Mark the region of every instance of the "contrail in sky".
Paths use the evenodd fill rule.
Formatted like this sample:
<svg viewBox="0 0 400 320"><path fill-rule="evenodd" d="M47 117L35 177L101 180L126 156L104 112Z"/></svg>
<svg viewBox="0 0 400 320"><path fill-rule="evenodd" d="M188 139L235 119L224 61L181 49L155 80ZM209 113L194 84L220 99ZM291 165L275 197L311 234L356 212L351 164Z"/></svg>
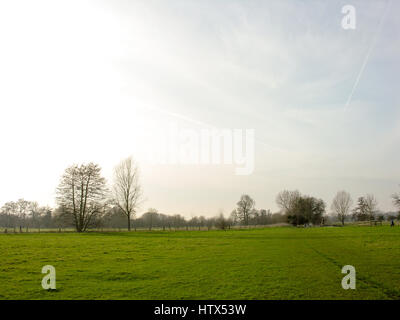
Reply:
<svg viewBox="0 0 400 320"><path fill-rule="evenodd" d="M370 56L376 44L377 39L381 32L382 28L383 25L392 2L392 0L388 0L386 8L385 11L382 17L377 30L365 57L362 65L351 91L346 103L345 108L346 109L348 108L349 104L350 104L354 93L357 87L365 68L368 62Z"/></svg>

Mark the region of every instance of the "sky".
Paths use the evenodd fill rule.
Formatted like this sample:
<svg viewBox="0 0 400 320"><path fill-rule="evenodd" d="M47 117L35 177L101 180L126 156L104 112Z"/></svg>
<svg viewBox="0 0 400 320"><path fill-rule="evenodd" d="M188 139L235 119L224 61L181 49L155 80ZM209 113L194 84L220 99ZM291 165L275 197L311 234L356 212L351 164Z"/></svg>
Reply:
<svg viewBox="0 0 400 320"><path fill-rule="evenodd" d="M399 157L400 127L399 89L400 79L400 2L391 0L333 1L250 1L226 0L72 1L16 1L0 1L0 133L2 150L0 160L0 205L21 198L38 201L42 205L55 206L55 190L65 168L75 163L96 162L103 168L103 174L111 184L113 167L122 159L132 155L139 163L145 199L140 212L152 207L169 214L214 216L221 210L229 215L242 194L248 194L256 200L256 207L278 211L274 198L282 189L294 190L323 199L329 208L336 191L347 190L355 199L370 192L376 196L381 211L394 211L390 195L400 191ZM204 129L251 129L255 131L254 170L250 175L236 175L231 165L186 165L150 163L146 157L149 151L159 150L166 143L162 138L171 126L198 131ZM356 29L344 29L342 7L349 4L356 9Z"/></svg>

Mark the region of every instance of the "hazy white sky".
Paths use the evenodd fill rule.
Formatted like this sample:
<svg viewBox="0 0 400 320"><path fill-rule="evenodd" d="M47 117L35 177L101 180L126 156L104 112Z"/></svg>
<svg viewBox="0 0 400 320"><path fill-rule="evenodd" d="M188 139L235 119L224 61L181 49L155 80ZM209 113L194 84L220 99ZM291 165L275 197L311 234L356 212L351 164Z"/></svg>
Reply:
<svg viewBox="0 0 400 320"><path fill-rule="evenodd" d="M329 205L336 192L342 189L350 191L354 199L366 193L375 193L382 210L393 210L390 194L399 191L400 125L399 90L400 66L399 1L350 1L357 13L357 30L344 30L341 25L343 1L200 1L196 0L120 1L17 1L0 1L0 130L2 150L0 160L0 203L23 198L54 206L55 188L64 169L71 164L90 161L99 163L109 181L113 167L122 158L131 155L142 160L145 149L162 147L158 137L169 124L198 129L203 127L256 129L255 172L249 176L236 176L230 166L194 166L152 165L141 160L142 179L146 199L143 208L154 207L161 212L187 215L215 215L220 208L229 214L242 193L249 193L256 201L257 207L276 210L275 196L282 189L298 189L303 193L323 198Z"/></svg>

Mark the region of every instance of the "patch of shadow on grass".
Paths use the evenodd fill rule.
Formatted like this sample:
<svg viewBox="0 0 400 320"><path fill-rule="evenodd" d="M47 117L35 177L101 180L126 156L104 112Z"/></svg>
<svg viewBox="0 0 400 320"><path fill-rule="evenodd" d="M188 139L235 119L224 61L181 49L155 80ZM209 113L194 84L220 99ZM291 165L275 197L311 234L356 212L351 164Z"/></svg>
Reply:
<svg viewBox="0 0 400 320"><path fill-rule="evenodd" d="M398 300L400 299L400 292L397 291L387 287L376 281L367 278L358 274L357 275L357 281L360 281L364 283L367 287L371 287L377 289L381 291L387 296L391 299ZM343 265L339 263L339 262L325 254L310 246L307 246L316 253L323 258L336 266L341 270L343 266Z"/></svg>
<svg viewBox="0 0 400 320"><path fill-rule="evenodd" d="M48 293L56 293L61 291L58 289L46 289L45 292Z"/></svg>

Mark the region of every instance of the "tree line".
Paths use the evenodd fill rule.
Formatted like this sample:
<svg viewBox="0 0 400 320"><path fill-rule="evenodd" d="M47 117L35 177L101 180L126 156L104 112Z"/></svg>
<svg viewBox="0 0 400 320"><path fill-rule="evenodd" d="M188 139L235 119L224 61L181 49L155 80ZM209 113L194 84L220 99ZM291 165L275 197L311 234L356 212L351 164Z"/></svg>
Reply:
<svg viewBox="0 0 400 320"><path fill-rule="evenodd" d="M168 215L158 212L155 208L150 209L140 217L136 217L137 211L143 201L143 192L140 182L138 164L131 158L124 159L114 168L112 185L108 186L106 180L101 174L101 169L98 164L91 163L71 166L65 169L56 191L56 209L40 206L37 202L20 199L14 202L6 202L0 210L0 226L11 229L19 228L20 232L29 228L41 229L46 228L61 228L72 227L78 232L83 232L93 228L108 228L147 229L160 228L164 230L178 229L182 228L191 229L213 228L226 229L236 225L264 225L280 223L289 223L295 226L300 225L324 225L328 219L339 221L343 226L347 220L359 221L400 219L400 213L384 214L378 210L378 204L376 198L370 194L359 197L354 208L351 196L347 191L339 191L335 196L331 205L329 215L326 214L326 204L323 200L307 195L302 195L298 190L292 191L284 190L277 195L276 202L281 211L274 213L265 209L257 209L255 200L246 194L242 195L237 203L235 208L227 218L221 211L216 217L195 216L189 219L181 215ZM400 193L392 196L394 205L400 209Z"/></svg>
<svg viewBox="0 0 400 320"><path fill-rule="evenodd" d="M343 191L338 191L331 203L329 215L326 215L326 203L321 199L301 194L298 190L290 191L285 190L279 193L276 199L276 203L287 218L288 222L294 225L309 224L324 224L327 219L339 221L343 226L346 221L367 221L400 220L400 212L392 212L384 213L378 209L378 203L374 195L370 194L359 197L355 206L353 208L353 201L349 192ZM393 204L400 210L400 193L392 195Z"/></svg>

